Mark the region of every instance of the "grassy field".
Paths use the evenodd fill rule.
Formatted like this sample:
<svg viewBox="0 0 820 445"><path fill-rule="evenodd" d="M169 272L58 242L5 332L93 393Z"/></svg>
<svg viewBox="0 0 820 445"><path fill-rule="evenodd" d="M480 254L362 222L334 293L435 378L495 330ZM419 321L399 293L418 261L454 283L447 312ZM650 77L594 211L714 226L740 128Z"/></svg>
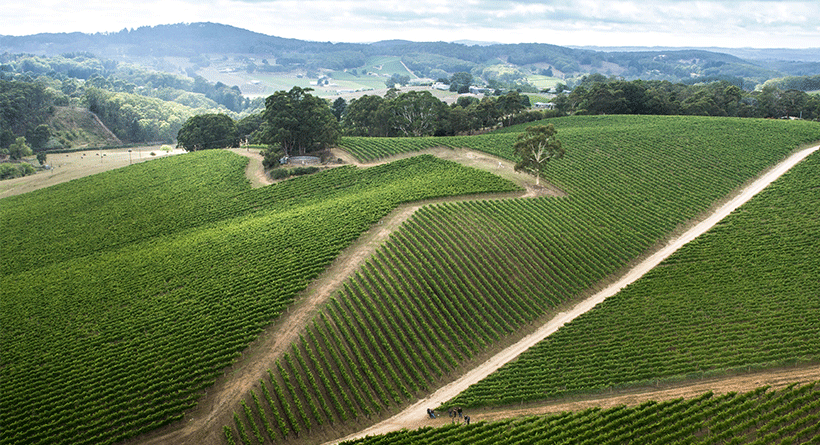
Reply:
<svg viewBox="0 0 820 445"><path fill-rule="evenodd" d="M313 88L315 95L326 98L343 97L348 100L363 94L374 94L383 95L387 90L384 82L393 74L405 75L411 78L416 77L402 65L400 57L381 56L369 58L363 66L348 70L326 71L320 73L296 72L281 73L257 71L250 73L232 63L228 65L216 62L207 68L200 68L198 73L212 82L222 82L228 85L238 85L245 95L252 97L266 97L280 90L288 91L294 86L305 88ZM329 85L318 85L319 75L329 77Z"/></svg>
<svg viewBox="0 0 820 445"><path fill-rule="evenodd" d="M53 153L47 154L46 163L51 169L41 169L34 175L8 180L0 181L0 198L22 194L61 183L114 169L125 167L129 165L163 157L169 155L175 155L184 153L183 149L174 149L166 150L161 146L142 146L129 149L125 148L98 150L80 150L67 153ZM32 165L39 166L34 156L26 160Z"/></svg>

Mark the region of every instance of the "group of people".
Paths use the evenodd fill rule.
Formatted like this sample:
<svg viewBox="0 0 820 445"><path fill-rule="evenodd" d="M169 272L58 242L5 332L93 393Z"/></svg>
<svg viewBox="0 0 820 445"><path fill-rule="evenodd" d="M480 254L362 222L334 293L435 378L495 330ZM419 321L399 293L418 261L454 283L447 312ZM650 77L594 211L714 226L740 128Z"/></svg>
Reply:
<svg viewBox="0 0 820 445"><path fill-rule="evenodd" d="M448 414L452 422L461 422L462 417L464 420L466 425L470 424L470 415L463 415L462 407L457 407L455 408L451 408L448 410ZM428 416L432 419L434 419L437 417L435 411L432 409L428 408L427 411Z"/></svg>

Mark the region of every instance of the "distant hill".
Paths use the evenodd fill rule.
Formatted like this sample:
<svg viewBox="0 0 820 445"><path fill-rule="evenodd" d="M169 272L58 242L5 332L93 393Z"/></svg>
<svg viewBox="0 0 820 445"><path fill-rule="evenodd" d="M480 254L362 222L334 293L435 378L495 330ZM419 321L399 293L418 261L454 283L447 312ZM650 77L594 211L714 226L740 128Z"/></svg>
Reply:
<svg viewBox="0 0 820 445"><path fill-rule="evenodd" d="M820 52L807 50L771 50L711 48L707 49L653 48L575 48L544 44L474 44L393 40L370 43L330 43L281 38L226 25L211 23L193 23L144 27L112 33L85 34L81 33L41 34L26 36L0 36L0 52L52 55L82 51L113 60L156 64L158 58L187 58L195 68L208 63L202 58L218 55L246 60L252 68L273 72L301 70L324 70L339 71L365 67L368 59L377 56L396 56L413 60L410 68L420 77L434 77L449 73L448 68L461 70L466 67L480 76L485 67L501 64L516 68L524 75L543 75L566 79L592 73L635 79L681 81L694 79L739 78L758 84L770 79L790 75L808 75L820 73ZM190 67L181 66L178 61L168 63L166 70L178 72Z"/></svg>

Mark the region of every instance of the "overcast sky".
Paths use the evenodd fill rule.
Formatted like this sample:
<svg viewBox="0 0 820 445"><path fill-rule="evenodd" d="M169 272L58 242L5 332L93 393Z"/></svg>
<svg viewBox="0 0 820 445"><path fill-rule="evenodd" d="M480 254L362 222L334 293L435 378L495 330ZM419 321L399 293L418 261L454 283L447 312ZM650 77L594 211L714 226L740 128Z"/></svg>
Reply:
<svg viewBox="0 0 820 445"><path fill-rule="evenodd" d="M613 46L703 46L773 48L820 48L820 0L749 1L709 0L637 0L559 0L553 1L501 0L400 0L387 2L366 0L104 0L20 0L6 3L0 9L0 35L26 35L47 32L115 32L125 28L206 21L231 25L270 35L316 41L367 42L390 39L404 39L416 41L448 41L467 40L506 43L547 43L565 46L584 45Z"/></svg>

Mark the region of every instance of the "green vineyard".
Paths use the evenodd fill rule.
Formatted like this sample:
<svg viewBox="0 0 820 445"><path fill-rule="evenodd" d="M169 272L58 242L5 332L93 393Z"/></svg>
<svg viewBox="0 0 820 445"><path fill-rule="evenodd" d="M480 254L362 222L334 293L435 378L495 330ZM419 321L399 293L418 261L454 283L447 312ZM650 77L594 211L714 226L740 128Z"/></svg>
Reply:
<svg viewBox="0 0 820 445"><path fill-rule="evenodd" d="M476 445L505 444L512 445L583 444L587 445L646 444L672 445L677 444L765 444L820 443L820 388L816 382L774 391L764 387L751 392L716 395L710 392L693 399L677 399L660 402L650 401L634 407L620 406L608 409L593 408L578 412L526 417L493 422L455 423L436 428L428 427L410 431L405 430L342 443L346 445L456 445L463 444Z"/></svg>
<svg viewBox="0 0 820 445"><path fill-rule="evenodd" d="M512 146L515 138L514 134L491 133L479 137L473 136L425 137L402 138L343 137L339 146L351 154L361 162L373 162L401 154L414 153L427 149L439 147L454 148L462 148L467 147L512 160L513 155Z"/></svg>
<svg viewBox="0 0 820 445"><path fill-rule="evenodd" d="M252 190L244 176L245 159L226 151L205 151L138 164L0 201L0 215L6 235L0 257L0 422L1 444L55 444L114 443L179 419L252 340L353 240L402 202L452 195L518 190L518 186L490 174L427 156L418 157L367 169L342 167Z"/></svg>
<svg viewBox="0 0 820 445"><path fill-rule="evenodd" d="M691 378L732 370L744 370L820 361L820 216L820 154L815 153L704 235L683 248L637 282L574 321L512 362L448 403L466 406L501 404L546 398L562 394L669 379Z"/></svg>
<svg viewBox="0 0 820 445"><path fill-rule="evenodd" d="M299 434L303 437L326 423L352 431L354 419L377 417L408 403L454 375L464 363L568 301L576 300L592 287L623 268L678 227L804 143L820 138L820 127L811 123L791 126L789 122L724 119L618 116L610 118L555 120L567 157L551 165L546 179L569 193L568 197L478 201L424 206L387 241L345 285L305 332L285 361L271 365L270 371L244 400L248 406L263 394L269 402L247 412L238 404L234 425L227 426L231 438L244 431L265 431L265 424L281 426L262 440L268 442ZM510 147L500 145L498 136L463 138L474 150L494 144L496 153L510 153Z"/></svg>

